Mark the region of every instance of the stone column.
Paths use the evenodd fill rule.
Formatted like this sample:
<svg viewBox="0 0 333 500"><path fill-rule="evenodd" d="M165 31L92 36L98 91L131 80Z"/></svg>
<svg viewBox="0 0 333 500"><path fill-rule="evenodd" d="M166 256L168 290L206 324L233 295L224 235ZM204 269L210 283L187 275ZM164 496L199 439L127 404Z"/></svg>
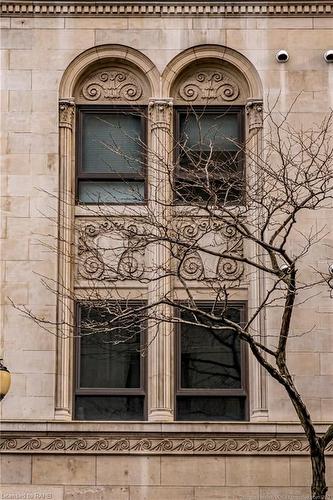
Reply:
<svg viewBox="0 0 333 500"><path fill-rule="evenodd" d="M55 419L71 419L71 381L72 347L74 316L73 285L74 272L73 265L74 217L74 201L75 171L72 156L73 127L75 106L74 100L70 98L59 100L59 194L58 207L58 276L57 305L57 346L56 369L56 388Z"/></svg>
<svg viewBox="0 0 333 500"><path fill-rule="evenodd" d="M263 107L263 101L256 99L249 99L246 104L247 126L247 147L248 153L247 164L253 166L249 169L247 182L256 183L261 182L260 170L260 160L262 152ZM267 399L267 379L265 371L252 355L250 362L250 396L251 420L256 421L267 420L268 416ZM265 295L265 273L260 270L256 270L251 280L248 305L250 315L261 303ZM261 343L266 344L266 323L265 312L263 309L254 322L253 327L255 331L259 333ZM249 250L252 255L257 255L260 250L254 243ZM261 213L258 213L259 223L262 217Z"/></svg>
<svg viewBox="0 0 333 500"><path fill-rule="evenodd" d="M172 149L171 132L172 108L172 99L150 99L148 108L150 132L149 157L149 187L150 191L149 202L149 217L152 221L152 230L156 232L157 241L170 222L171 203L172 195L170 183L170 157ZM173 421L173 325L166 320L172 315L172 308L165 304L159 304L151 310L153 316L149 321L148 377L149 381L148 408L148 420L153 421ZM172 286L171 277L167 275L171 258L170 247L168 243L156 241L150 248L148 266L152 275L148 288L148 299L152 304L171 294Z"/></svg>

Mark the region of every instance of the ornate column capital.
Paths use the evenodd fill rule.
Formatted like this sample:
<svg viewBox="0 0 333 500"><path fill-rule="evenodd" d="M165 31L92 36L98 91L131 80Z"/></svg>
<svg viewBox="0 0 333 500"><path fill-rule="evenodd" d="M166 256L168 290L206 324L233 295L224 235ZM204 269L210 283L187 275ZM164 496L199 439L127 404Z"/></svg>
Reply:
<svg viewBox="0 0 333 500"><path fill-rule="evenodd" d="M248 123L248 132L250 133L255 130L261 129L263 126L263 101L260 99L248 99L246 106L246 111Z"/></svg>
<svg viewBox="0 0 333 500"><path fill-rule="evenodd" d="M151 121L151 130L162 128L169 129L171 123L173 103L173 98L150 98L148 105L148 111L149 117Z"/></svg>
<svg viewBox="0 0 333 500"><path fill-rule="evenodd" d="M73 98L67 98L65 99L60 99L59 102L59 126L62 128L67 128L72 129L73 123L75 106L75 102Z"/></svg>

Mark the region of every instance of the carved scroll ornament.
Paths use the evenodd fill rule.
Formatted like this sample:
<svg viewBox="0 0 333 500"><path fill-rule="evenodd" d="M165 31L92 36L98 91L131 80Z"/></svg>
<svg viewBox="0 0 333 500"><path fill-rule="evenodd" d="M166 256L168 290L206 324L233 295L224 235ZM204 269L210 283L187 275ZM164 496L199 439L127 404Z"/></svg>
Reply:
<svg viewBox="0 0 333 500"><path fill-rule="evenodd" d="M199 101L210 104L214 103L229 102L235 101L238 97L240 93L240 89L237 83L234 81L221 70L201 70L191 75L180 84L177 97L186 102L193 103Z"/></svg>
<svg viewBox="0 0 333 500"><path fill-rule="evenodd" d="M127 69L112 67L95 72L87 77L84 81L81 87L80 100L91 102L117 103L122 102L138 102L144 95L144 86L137 75Z"/></svg>
<svg viewBox="0 0 333 500"><path fill-rule="evenodd" d="M184 242L184 248L180 244L178 249L179 269L179 276L187 281L194 280L200 281L206 279L213 279L234 282L241 279L244 273L244 265L241 259L243 255L243 241L234 226L228 223L203 220L199 222L195 221L189 221L176 227L180 240ZM220 257L210 255L204 251L205 248L211 248L220 253ZM198 247L203 249L203 251L197 250L186 250L186 245L194 245L196 240Z"/></svg>
<svg viewBox="0 0 333 500"><path fill-rule="evenodd" d="M99 223L98 222L86 224L79 228L78 249L78 277L82 279L103 281L128 280L138 279L142 277L144 272L144 266L145 250L140 244L140 238L136 237L139 229L134 223L127 224L123 223L106 221Z"/></svg>
<svg viewBox="0 0 333 500"><path fill-rule="evenodd" d="M2 453L10 453L65 454L102 454L117 455L121 454L130 455L144 454L155 455L171 454L180 455L254 455L271 456L278 455L282 456L309 455L309 446L304 436L298 434L278 435L257 434L252 436L239 434L220 436L205 434L181 434L176 437L165 433L164 437L156 436L146 433L142 435L120 434L100 432L93 436L82 433L75 433L66 431L68 433L53 433L49 435L20 434L13 436L3 433L0 443L0 449ZM333 444L329 444L325 452L329 455L333 455Z"/></svg>

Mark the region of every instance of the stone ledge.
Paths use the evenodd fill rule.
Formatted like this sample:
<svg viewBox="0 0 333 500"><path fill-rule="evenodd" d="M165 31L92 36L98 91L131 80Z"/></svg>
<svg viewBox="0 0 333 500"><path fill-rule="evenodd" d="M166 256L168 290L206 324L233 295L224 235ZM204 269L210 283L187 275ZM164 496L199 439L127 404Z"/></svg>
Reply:
<svg viewBox="0 0 333 500"><path fill-rule="evenodd" d="M158 435L150 433L100 433L88 434L71 432L65 433L13 433L2 434L0 442L0 449L1 453L42 454L79 454L136 455L216 455L220 456L231 455L276 455L280 456L297 455L309 455L309 446L303 434L286 434L251 433L244 435L233 433L225 433L213 434L209 433L185 434L162 433ZM326 448L326 454L333 455L333 442Z"/></svg>
<svg viewBox="0 0 333 500"><path fill-rule="evenodd" d="M279 16L283 17L296 16L322 16L333 15L333 4L329 1L302 1L296 0L288 2L282 0L278 1L227 1L223 3L219 2L188 2L164 1L128 2L116 1L112 2L100 1L93 2L85 1L36 1L32 0L28 1L14 0L10 1L3 1L1 5L1 11L3 15L16 16L63 16L68 17L111 16L123 17L159 16L213 16L243 17L252 16Z"/></svg>

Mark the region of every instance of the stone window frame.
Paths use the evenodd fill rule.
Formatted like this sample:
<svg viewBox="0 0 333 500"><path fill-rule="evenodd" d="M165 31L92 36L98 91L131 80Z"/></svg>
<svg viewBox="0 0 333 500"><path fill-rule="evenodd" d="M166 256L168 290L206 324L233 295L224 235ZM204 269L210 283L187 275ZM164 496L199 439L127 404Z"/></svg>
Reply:
<svg viewBox="0 0 333 500"><path fill-rule="evenodd" d="M74 291L74 267L71 257L74 246L74 217L86 215L79 207L75 207L74 189L75 183L75 149L73 132L75 128L75 87L89 68L115 61L123 65L129 64L131 68L136 67L146 79L151 90L148 106L148 148L156 153L156 160L150 158L149 162L160 161L164 164L170 161L174 96L171 88L183 70L202 61L209 61L220 65L225 63L238 74L242 74L249 90L247 99L244 103L246 116L246 145L257 154L262 150L262 88L259 76L251 62L235 50L218 45L207 45L192 47L181 52L169 62L161 74L152 62L140 52L132 48L119 45L103 45L88 49L72 61L63 75L59 91L59 229L57 323L58 327L56 361L55 419L71 420L73 376L73 302L68 291ZM173 349L174 333L171 325L167 322L159 326L159 334L157 338L153 327L149 330L148 375L150 386L148 392L148 422L174 422L174 388ZM263 370L253 358L249 363L250 391L250 421L261 421L268 419L267 398L267 380ZM248 301L249 310L257 305L264 294L265 286L262 273L258 270L246 290L240 290L240 296ZM157 303L163 290L173 290L170 276L160 281L159 289L152 282L147 285L148 302ZM170 189L166 187L158 193L160 204L151 202L150 206L159 220L166 216L165 211L157 209L166 199L170 200ZM152 250L152 256L157 264L168 262L168 249L157 245ZM164 173L155 164L148 182L154 185L163 185ZM264 313L257 316L255 328L260 331L261 341L265 343L266 325ZM120 210L110 209L108 214L120 216L131 216L131 211L122 206ZM161 314L170 314L169 305L160 306L164 308ZM155 192L149 198L154 199ZM150 345L152 339L156 340Z"/></svg>

